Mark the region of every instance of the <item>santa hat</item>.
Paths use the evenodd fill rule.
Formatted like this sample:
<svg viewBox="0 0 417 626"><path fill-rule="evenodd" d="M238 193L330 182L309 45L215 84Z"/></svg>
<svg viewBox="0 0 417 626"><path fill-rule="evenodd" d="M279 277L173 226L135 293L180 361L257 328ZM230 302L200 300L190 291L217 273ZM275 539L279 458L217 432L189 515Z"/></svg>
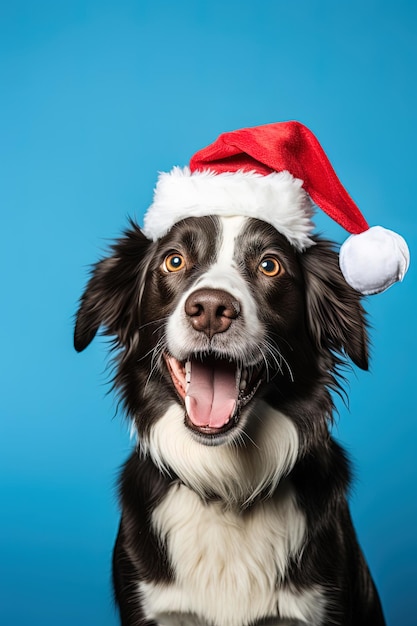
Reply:
<svg viewBox="0 0 417 626"><path fill-rule="evenodd" d="M346 280L354 289L365 295L382 292L394 283L403 279L409 264L409 249L401 236L380 226L370 228L358 208L342 185L321 146L309 129L297 122L283 122L238 130L221 134L214 143L199 151L191 158L189 167L175 167L168 173L160 173L153 201L145 216L144 231L149 238L155 240L165 235L175 223L185 218L211 215L228 216L239 215L257 218L270 223L300 252L315 244L311 237L313 229L312 216L314 203L351 234L341 247L339 257L341 270Z"/></svg>

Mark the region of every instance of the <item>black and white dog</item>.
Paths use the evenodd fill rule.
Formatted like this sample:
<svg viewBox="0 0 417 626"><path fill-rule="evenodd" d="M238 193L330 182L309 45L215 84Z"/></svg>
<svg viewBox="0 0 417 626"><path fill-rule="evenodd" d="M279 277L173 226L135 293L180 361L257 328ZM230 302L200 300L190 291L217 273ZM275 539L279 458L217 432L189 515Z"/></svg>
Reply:
<svg viewBox="0 0 417 626"><path fill-rule="evenodd" d="M138 434L138 448L127 461L120 480L121 522L114 552L114 586L123 626L247 626L265 624L308 624L312 626L381 626L385 624L378 596L355 535L347 503L351 469L345 453L330 435L333 407L331 392L341 392L340 372L348 356L361 369L368 368L367 331L359 294L347 284L339 269L338 256L330 243L314 235L314 244L301 254L272 225L252 217L209 216L181 219L163 237L151 242L134 223L94 270L80 304L75 331L75 348L81 352L92 340L101 325L114 340L116 366L115 385Z"/></svg>

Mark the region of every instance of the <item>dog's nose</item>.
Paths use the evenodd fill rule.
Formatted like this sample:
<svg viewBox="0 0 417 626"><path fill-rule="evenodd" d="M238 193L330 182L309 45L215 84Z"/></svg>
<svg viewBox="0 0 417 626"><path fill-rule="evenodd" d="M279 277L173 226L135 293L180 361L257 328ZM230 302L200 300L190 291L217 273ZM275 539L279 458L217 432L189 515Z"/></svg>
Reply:
<svg viewBox="0 0 417 626"><path fill-rule="evenodd" d="M205 334L211 339L215 334L225 332L230 326L233 320L239 316L240 312L240 303L230 295L227 291L206 288L197 290L188 297L185 303L185 312L195 330L206 333Z"/></svg>

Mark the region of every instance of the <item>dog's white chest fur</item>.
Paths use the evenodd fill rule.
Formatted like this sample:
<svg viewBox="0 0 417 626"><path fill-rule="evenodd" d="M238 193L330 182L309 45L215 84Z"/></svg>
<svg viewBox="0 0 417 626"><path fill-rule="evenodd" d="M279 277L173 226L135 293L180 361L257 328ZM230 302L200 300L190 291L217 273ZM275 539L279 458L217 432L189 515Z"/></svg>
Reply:
<svg viewBox="0 0 417 626"><path fill-rule="evenodd" d="M174 582L170 584L139 584L146 615L164 626L173 624L229 626L241 626L269 617L290 618L318 626L322 623L324 608L322 596L318 588L300 593L281 586L290 556L296 557L303 545L306 526L304 516L298 508L290 485L283 485L275 498L259 503L244 513L227 510L217 501L206 504L191 490L183 485L175 485L153 513L152 522L156 531L166 542L169 557L174 569Z"/></svg>

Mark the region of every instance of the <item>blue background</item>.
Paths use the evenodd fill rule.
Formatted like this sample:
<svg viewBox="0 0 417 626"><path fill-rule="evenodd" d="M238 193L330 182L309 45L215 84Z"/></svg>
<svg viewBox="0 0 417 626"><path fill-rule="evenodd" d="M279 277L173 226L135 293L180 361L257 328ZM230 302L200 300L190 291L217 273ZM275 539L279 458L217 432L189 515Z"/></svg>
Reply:
<svg viewBox="0 0 417 626"><path fill-rule="evenodd" d="M90 266L125 226L128 214L139 219L150 202L157 171L188 163L189 156L228 129L298 118L316 133L339 175L371 224L382 224L406 236L412 252L416 244L415 196L417 124L417 8L413 1L225 1L27 1L0 3L0 170L1 268L0 577L0 623L6 626L116 625L110 590L110 555L119 519L113 481L130 448L127 424L116 413L116 402L108 391L104 341L96 341L80 356L72 349L72 318ZM358 472L351 505L358 533L381 593L390 626L417 625L416 577L417 469L415 264L403 283L367 301L374 337L372 373L356 371L350 377L350 411L340 403L340 420L334 432L351 452ZM325 216L317 215L317 228L341 242L346 235Z"/></svg>

